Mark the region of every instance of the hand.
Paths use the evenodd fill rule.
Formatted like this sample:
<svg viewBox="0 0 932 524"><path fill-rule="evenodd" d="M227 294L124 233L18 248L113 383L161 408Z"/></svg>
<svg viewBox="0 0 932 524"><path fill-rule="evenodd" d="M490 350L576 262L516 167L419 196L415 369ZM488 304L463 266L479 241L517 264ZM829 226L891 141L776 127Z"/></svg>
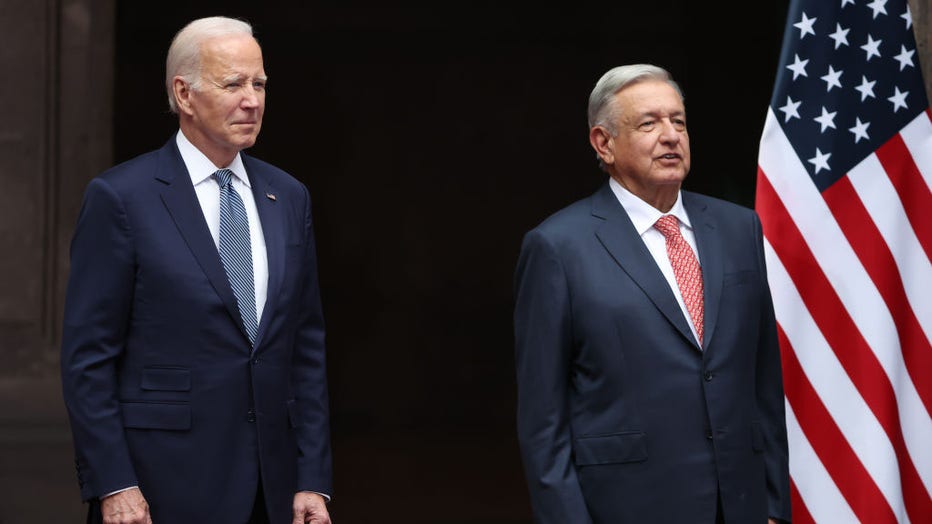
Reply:
<svg viewBox="0 0 932 524"><path fill-rule="evenodd" d="M293 505L293 519L292 524L331 524L331 521L324 497L316 493L304 491L295 494Z"/></svg>
<svg viewBox="0 0 932 524"><path fill-rule="evenodd" d="M148 505L139 488L132 488L103 498L100 502L103 524L153 524L149 511Z"/></svg>

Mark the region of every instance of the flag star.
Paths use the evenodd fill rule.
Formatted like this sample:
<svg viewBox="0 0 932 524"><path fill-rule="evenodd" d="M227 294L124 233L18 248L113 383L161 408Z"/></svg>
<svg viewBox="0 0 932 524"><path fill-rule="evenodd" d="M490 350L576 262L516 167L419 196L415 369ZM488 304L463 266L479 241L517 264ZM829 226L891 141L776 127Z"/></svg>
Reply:
<svg viewBox="0 0 932 524"><path fill-rule="evenodd" d="M821 125L820 132L824 132L828 127L835 129L834 118L837 112L833 112L829 113L823 105L821 116L815 118L813 119Z"/></svg>
<svg viewBox="0 0 932 524"><path fill-rule="evenodd" d="M868 42L860 48L866 51L866 60L869 61L872 55L881 56L879 52L879 46L882 40L874 40L871 35L868 35Z"/></svg>
<svg viewBox="0 0 932 524"><path fill-rule="evenodd" d="M900 64L900 72L907 66L913 67L912 58L915 50L906 51L905 46L901 45L901 50L900 54L894 57Z"/></svg>
<svg viewBox="0 0 932 524"><path fill-rule="evenodd" d="M858 86L855 89L861 93L861 99L862 103L867 97L875 97L874 93L873 88L877 81L868 81L866 77L862 75L862 83Z"/></svg>
<svg viewBox="0 0 932 524"><path fill-rule="evenodd" d="M894 107L893 108L894 113L897 112L900 107L907 109L907 105L905 99L909 92L907 91L901 93L897 87L895 87L895 92L893 96L888 98L887 100L893 103Z"/></svg>
<svg viewBox="0 0 932 524"><path fill-rule="evenodd" d="M796 80L798 76L808 77L805 68L809 61L808 59L801 61L797 53L794 57L794 63L785 67L793 72L793 80Z"/></svg>
<svg viewBox="0 0 932 524"><path fill-rule="evenodd" d="M850 29L843 29L840 25L836 23L836 31L828 36L835 41L835 47L836 51L841 45L849 45L847 38L847 35Z"/></svg>
<svg viewBox="0 0 932 524"><path fill-rule="evenodd" d="M883 14L887 14L885 7L887 0L874 0L867 6L872 9L874 13L873 14L873 18L876 19L877 15L881 13Z"/></svg>
<svg viewBox="0 0 932 524"><path fill-rule="evenodd" d="M835 71L832 66L829 66L829 70L827 74L821 77L822 80L826 81L827 85L827 92L833 88L831 87L836 87L841 88L840 77L843 71Z"/></svg>
<svg viewBox="0 0 932 524"><path fill-rule="evenodd" d="M843 8L848 4L854 5L854 0L841 0L841 7Z"/></svg>
<svg viewBox="0 0 932 524"><path fill-rule="evenodd" d="M907 3L906 10L905 14L900 15L900 18L903 18L906 22L906 29L910 29L912 24L912 19L910 7Z"/></svg>
<svg viewBox="0 0 932 524"><path fill-rule="evenodd" d="M791 97L787 96L787 102L784 106L780 107L780 111L785 112L785 122L789 122L792 117L800 118L798 111L801 101L792 102Z"/></svg>
<svg viewBox="0 0 932 524"><path fill-rule="evenodd" d="M800 41L804 38L807 33L816 36L812 27L817 18L809 18L803 11L801 21L793 25L799 29L800 29Z"/></svg>
<svg viewBox="0 0 932 524"><path fill-rule="evenodd" d="M831 171L828 164L828 160L832 153L827 153L823 154L818 147L816 150L816 156L807 161L815 166L815 173L818 174L820 170L824 168L827 171Z"/></svg>
<svg viewBox="0 0 932 524"><path fill-rule="evenodd" d="M870 140L867 133L867 129L871 123L867 122L861 122L859 118L856 118L856 125L848 130L855 134L855 143L858 143L860 139Z"/></svg>

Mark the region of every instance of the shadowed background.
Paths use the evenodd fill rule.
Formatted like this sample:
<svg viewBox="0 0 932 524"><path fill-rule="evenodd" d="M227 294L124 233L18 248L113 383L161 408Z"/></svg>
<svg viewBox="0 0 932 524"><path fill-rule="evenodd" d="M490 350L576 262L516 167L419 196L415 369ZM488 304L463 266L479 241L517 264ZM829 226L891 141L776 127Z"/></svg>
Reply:
<svg viewBox="0 0 932 524"><path fill-rule="evenodd" d="M220 14L249 20L263 49L269 82L264 128L251 154L278 165L306 183L312 194L328 345L335 479L332 515L337 524L396 522L529 524L530 510L515 435L512 311L512 278L522 234L555 210L593 192L604 180L588 142L585 112L589 90L604 71L622 63L649 62L669 68L686 94L693 160L686 187L753 207L757 148L776 72L788 1L762 3L753 10L684 0L629 3L573 2L555 6L501 2L384 5L380 2L169 2L3 0L2 29L20 48L0 50L19 85L4 88L10 112L0 131L3 199L0 241L8 253L0 264L0 321L5 367L0 378L0 523L81 522L82 515L58 382L57 353L68 244L84 186L100 170L162 145L178 127L168 110L164 90L164 57L174 33L193 18ZM913 6L918 25L927 16Z"/></svg>

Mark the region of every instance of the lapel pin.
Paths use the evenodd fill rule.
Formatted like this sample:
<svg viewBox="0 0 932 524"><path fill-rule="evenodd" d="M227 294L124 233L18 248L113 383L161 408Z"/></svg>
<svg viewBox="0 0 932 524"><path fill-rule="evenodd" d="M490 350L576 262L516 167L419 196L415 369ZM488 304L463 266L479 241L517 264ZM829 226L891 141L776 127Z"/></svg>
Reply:
<svg viewBox="0 0 932 524"><path fill-rule="evenodd" d="M273 201L276 201L276 196L272 193L266 193L267 198Z"/></svg>

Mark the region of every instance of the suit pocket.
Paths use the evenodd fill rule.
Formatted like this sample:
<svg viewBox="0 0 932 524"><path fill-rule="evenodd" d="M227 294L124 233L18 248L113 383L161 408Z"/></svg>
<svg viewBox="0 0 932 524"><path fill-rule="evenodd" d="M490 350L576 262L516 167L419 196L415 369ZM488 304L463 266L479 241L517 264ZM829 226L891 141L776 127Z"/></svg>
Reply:
<svg viewBox="0 0 932 524"><path fill-rule="evenodd" d="M192 415L190 406L186 403L162 403L140 402L122 402L121 407L123 424L126 428L172 430L187 430L191 428Z"/></svg>
<svg viewBox="0 0 932 524"><path fill-rule="evenodd" d="M639 462L647 460L646 434L642 432L625 432L607 435L579 437L575 439L574 448L575 464L579 466L620 463Z"/></svg>
<svg viewBox="0 0 932 524"><path fill-rule="evenodd" d="M160 367L156 368L143 368L141 380L141 389L145 390L160 391L191 391L191 381L190 370L182 368L164 368Z"/></svg>

